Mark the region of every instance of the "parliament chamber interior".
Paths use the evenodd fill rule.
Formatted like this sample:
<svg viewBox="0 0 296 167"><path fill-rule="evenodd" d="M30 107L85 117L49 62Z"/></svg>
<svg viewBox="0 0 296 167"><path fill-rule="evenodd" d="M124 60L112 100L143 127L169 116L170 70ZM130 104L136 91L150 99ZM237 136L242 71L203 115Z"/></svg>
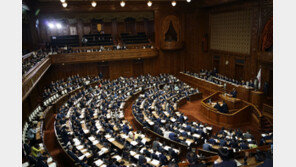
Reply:
<svg viewBox="0 0 296 167"><path fill-rule="evenodd" d="M22 167L31 167L158 167L225 167L248 166L273 167L273 0L22 0Z"/></svg>

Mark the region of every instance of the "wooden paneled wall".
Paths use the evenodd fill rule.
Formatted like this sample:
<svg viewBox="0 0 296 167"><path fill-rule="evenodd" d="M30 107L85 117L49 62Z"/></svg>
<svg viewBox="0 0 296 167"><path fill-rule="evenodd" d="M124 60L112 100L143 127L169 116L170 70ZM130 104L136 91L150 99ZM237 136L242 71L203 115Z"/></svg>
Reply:
<svg viewBox="0 0 296 167"><path fill-rule="evenodd" d="M207 9L197 9L193 11L188 11L186 14L185 40L186 54L184 55L185 57L185 69L190 71L197 72L201 69L210 69L211 67L212 58L209 54L208 50L204 48L203 47L203 42L205 45L209 45L209 41L207 40L210 38L203 40L203 38L209 34L209 10Z"/></svg>
<svg viewBox="0 0 296 167"><path fill-rule="evenodd" d="M260 51L261 39L261 33L266 23L272 16L272 1L268 0L250 0L248 1L234 1L234 2L206 8L198 9L191 11L187 11L186 16L186 32L185 38L186 46L185 65L185 69L196 72L202 69L212 69L216 66L220 73L233 78L237 78L237 73L243 69L242 75L244 80L249 80L255 78L260 67L262 67L262 82L271 80L272 62L272 51L268 59L270 61L258 61L261 55L265 56L270 54ZM211 13L221 13L242 10L245 9L252 9L251 40L250 38L251 43L250 54L243 54L220 51L203 48L206 42L209 47L210 41L210 28L209 17ZM208 34L208 38L204 37Z"/></svg>
<svg viewBox="0 0 296 167"><path fill-rule="evenodd" d="M22 27L22 48L23 50L27 50L29 52L34 50L39 49L39 47L38 45L40 41L39 40L39 34L38 34L40 30L35 26L36 24L36 19L34 18L29 18L31 19L24 22L23 20Z"/></svg>

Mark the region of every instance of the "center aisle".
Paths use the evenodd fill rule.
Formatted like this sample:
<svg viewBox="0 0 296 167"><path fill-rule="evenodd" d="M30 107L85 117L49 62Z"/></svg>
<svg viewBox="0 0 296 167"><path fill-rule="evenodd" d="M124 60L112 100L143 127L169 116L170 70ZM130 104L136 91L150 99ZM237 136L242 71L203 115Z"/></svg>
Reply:
<svg viewBox="0 0 296 167"><path fill-rule="evenodd" d="M124 110L124 117L132 126L134 130L135 131L141 130L137 128L136 120L134 118L132 114L132 106L134 101L138 96L139 95L134 95L128 102L126 105L126 108Z"/></svg>

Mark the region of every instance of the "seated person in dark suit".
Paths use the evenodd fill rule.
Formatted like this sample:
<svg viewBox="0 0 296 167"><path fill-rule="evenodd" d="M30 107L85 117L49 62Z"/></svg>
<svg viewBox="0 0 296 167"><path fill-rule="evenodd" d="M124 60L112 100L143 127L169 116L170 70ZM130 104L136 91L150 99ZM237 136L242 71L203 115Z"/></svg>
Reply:
<svg viewBox="0 0 296 167"><path fill-rule="evenodd" d="M123 127L123 131L126 135L127 133L128 135L129 129L128 125L124 124Z"/></svg>
<svg viewBox="0 0 296 167"><path fill-rule="evenodd" d="M237 167L237 165L235 161L231 159L230 153L227 149L221 148L219 148L218 153L219 157L214 163L213 167Z"/></svg>
<svg viewBox="0 0 296 167"><path fill-rule="evenodd" d="M231 93L232 97L237 98L237 92L235 88L234 87Z"/></svg>
<svg viewBox="0 0 296 167"><path fill-rule="evenodd" d="M139 161L138 161L140 166L146 166L147 162L146 158L142 155L139 156Z"/></svg>
<svg viewBox="0 0 296 167"><path fill-rule="evenodd" d="M238 145L241 147L239 148L244 149L249 149L248 145L247 145L246 141L244 141Z"/></svg>
<svg viewBox="0 0 296 167"><path fill-rule="evenodd" d="M203 150L210 151L211 151L212 148L210 144L205 140L205 143L203 145Z"/></svg>
<svg viewBox="0 0 296 167"><path fill-rule="evenodd" d="M179 141L179 140L176 134L174 133L170 133L169 136L170 139L174 141Z"/></svg>
<svg viewBox="0 0 296 167"><path fill-rule="evenodd" d="M216 109L220 112L222 112L222 109L218 102L217 102L214 107Z"/></svg>
<svg viewBox="0 0 296 167"><path fill-rule="evenodd" d="M197 154L196 154L194 149L191 150L191 151L186 154L186 159L187 159L189 163L189 167L192 167L197 165L198 163L198 159Z"/></svg>
<svg viewBox="0 0 296 167"><path fill-rule="evenodd" d="M29 141L28 139L24 145L23 146L26 157L28 155L30 155L31 151L30 139Z"/></svg>
<svg viewBox="0 0 296 167"><path fill-rule="evenodd" d="M37 161L36 166L39 167L48 167L46 160L48 158L41 156L40 155L37 159Z"/></svg>
<svg viewBox="0 0 296 167"><path fill-rule="evenodd" d="M225 102L224 100L222 105L221 109L222 107L222 112L224 113L228 113L228 107L226 103Z"/></svg>
<svg viewBox="0 0 296 167"><path fill-rule="evenodd" d="M226 146L227 143L226 142L222 137L220 140L220 146L222 147Z"/></svg>
<svg viewBox="0 0 296 167"><path fill-rule="evenodd" d="M182 113L178 120L182 125L184 122L184 117Z"/></svg>
<svg viewBox="0 0 296 167"><path fill-rule="evenodd" d="M160 146L158 140L160 139L156 138L156 140L154 140L152 144L152 148L155 150L158 150L159 146Z"/></svg>
<svg viewBox="0 0 296 167"><path fill-rule="evenodd" d="M215 139L211 138L210 137L209 142L210 144L215 145L216 144Z"/></svg>
<svg viewBox="0 0 296 167"><path fill-rule="evenodd" d="M160 164L162 165L166 165L168 163L168 159L167 158L164 154L160 154L159 156Z"/></svg>
<svg viewBox="0 0 296 167"><path fill-rule="evenodd" d="M270 152L266 152L265 155L265 159L263 163L257 166L258 167L272 167L273 165L273 160L272 153Z"/></svg>
<svg viewBox="0 0 296 167"><path fill-rule="evenodd" d="M231 140L229 144L232 148L238 148L238 142L234 139L235 140Z"/></svg>

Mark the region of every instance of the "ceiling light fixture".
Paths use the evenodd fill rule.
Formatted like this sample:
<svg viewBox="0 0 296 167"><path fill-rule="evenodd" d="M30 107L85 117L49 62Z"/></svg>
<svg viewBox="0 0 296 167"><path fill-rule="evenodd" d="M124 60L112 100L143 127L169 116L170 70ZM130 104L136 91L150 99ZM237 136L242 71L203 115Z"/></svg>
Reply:
<svg viewBox="0 0 296 167"><path fill-rule="evenodd" d="M124 7L125 6L125 2L123 1L121 1L120 4L121 7Z"/></svg>
<svg viewBox="0 0 296 167"><path fill-rule="evenodd" d="M52 23L48 23L48 27L51 29L55 28L54 27L54 24Z"/></svg>
<svg viewBox="0 0 296 167"><path fill-rule="evenodd" d="M60 0L61 4L62 3L66 2L66 0Z"/></svg>
<svg viewBox="0 0 296 167"><path fill-rule="evenodd" d="M147 3L148 7L151 7L152 5L152 1L149 0Z"/></svg>
<svg viewBox="0 0 296 167"><path fill-rule="evenodd" d="M65 8L67 7L67 3L65 2L61 4L63 5L62 6Z"/></svg>
<svg viewBox="0 0 296 167"><path fill-rule="evenodd" d="M189 3L192 1L190 0L185 0Z"/></svg>
<svg viewBox="0 0 296 167"><path fill-rule="evenodd" d="M61 29L62 27L63 26L59 23L56 24L57 29Z"/></svg>
<svg viewBox="0 0 296 167"><path fill-rule="evenodd" d="M91 7L96 7L97 5L96 1L92 1L91 5L93 6Z"/></svg>
<svg viewBox="0 0 296 167"><path fill-rule="evenodd" d="M176 1L174 0L171 2L171 4L173 7L176 6Z"/></svg>

